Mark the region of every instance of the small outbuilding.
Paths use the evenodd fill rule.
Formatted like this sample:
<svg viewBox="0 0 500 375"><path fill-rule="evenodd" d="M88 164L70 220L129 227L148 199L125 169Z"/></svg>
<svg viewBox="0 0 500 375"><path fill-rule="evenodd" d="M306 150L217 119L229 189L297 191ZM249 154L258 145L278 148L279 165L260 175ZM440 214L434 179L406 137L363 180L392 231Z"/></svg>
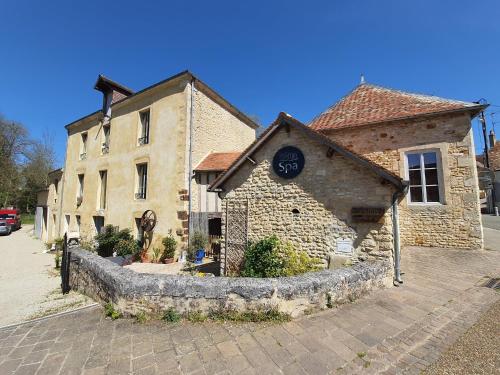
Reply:
<svg viewBox="0 0 500 375"><path fill-rule="evenodd" d="M222 216L221 274L237 273L242 264L247 243L257 241L267 236L276 235L282 240L289 241L298 249L306 251L310 256L321 259L325 267L372 258L385 258L392 262L394 251L398 249L397 201L403 195L407 185L400 177L360 155L346 149L285 113L280 113L276 121L234 161L232 165L211 184L210 190L218 193L222 200Z"/></svg>

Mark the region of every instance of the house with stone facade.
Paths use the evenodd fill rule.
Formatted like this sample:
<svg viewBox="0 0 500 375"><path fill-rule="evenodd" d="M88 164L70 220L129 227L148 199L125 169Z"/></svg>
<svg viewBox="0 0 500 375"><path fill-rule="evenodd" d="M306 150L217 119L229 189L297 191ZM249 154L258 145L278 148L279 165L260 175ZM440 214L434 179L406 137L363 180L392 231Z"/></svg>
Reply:
<svg viewBox="0 0 500 375"><path fill-rule="evenodd" d="M145 239L149 248L161 247L161 238L172 232L181 246L187 242L188 238L191 213L205 213L220 217L215 193L207 193L205 187L220 172L199 167L195 179L194 170L207 157L214 153L229 153L240 151L253 142L258 125L206 84L187 70L137 92L103 76L99 76L94 88L103 94L102 108L65 126L68 136L64 170L59 197L59 214L55 220L54 235L61 236L66 232L79 233L81 240L90 240L105 225L110 224L121 229L129 228L135 236ZM153 211L156 218L154 229L149 233L144 233L141 218L145 211Z"/></svg>
<svg viewBox="0 0 500 375"><path fill-rule="evenodd" d="M361 84L342 99L312 120L307 128L284 114L230 166L211 185L210 190L218 192L225 210L224 238L222 270L229 273L241 264L243 243L271 234L277 234L326 264L346 256L355 261L373 257L398 258L399 246L427 246L478 250L483 248L483 237L480 213L479 194L471 120L487 106L478 104L398 91L368 84ZM281 173L283 168L291 170L289 175Z"/></svg>

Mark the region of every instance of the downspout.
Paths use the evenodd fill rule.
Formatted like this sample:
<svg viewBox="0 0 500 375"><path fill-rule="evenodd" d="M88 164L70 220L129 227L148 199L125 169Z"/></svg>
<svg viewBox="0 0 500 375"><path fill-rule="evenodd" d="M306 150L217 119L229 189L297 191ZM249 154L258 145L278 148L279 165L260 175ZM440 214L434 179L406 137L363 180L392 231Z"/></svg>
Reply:
<svg viewBox="0 0 500 375"><path fill-rule="evenodd" d="M405 185L403 189L399 191L394 192L392 198L392 215L393 231L394 253L394 285L398 286L403 283L401 276L400 259L401 261L400 236L399 225L398 202L398 198L404 196L407 190L407 185Z"/></svg>
<svg viewBox="0 0 500 375"><path fill-rule="evenodd" d="M194 96L194 87L195 79L193 76L191 80L190 91L190 109L189 132L189 145L188 168L188 222L188 249L190 248L191 240L191 226L192 196L192 168L193 132L194 104L193 105Z"/></svg>

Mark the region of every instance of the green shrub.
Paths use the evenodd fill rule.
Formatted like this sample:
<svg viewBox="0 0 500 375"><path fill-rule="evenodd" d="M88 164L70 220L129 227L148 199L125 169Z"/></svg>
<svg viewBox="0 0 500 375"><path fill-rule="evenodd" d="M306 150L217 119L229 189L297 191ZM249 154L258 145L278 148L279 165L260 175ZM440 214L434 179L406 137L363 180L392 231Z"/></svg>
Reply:
<svg viewBox="0 0 500 375"><path fill-rule="evenodd" d="M131 241L124 248L120 255L133 254L134 247L131 242L134 241L129 229L118 230L111 225L106 225L99 234L95 236L95 240L97 244L96 250L98 254L103 257L108 257L113 255L113 251L119 250L119 247L114 248L120 240ZM126 245L123 241L121 245Z"/></svg>
<svg viewBox="0 0 500 375"><path fill-rule="evenodd" d="M160 257L162 253L161 249L157 247L154 247L152 251L152 260L154 263L158 263L160 261Z"/></svg>
<svg viewBox="0 0 500 375"><path fill-rule="evenodd" d="M162 243L164 247L164 251L163 252L160 260L162 261L168 258L174 258L176 250L177 244L177 242L171 233L170 234L162 239Z"/></svg>
<svg viewBox="0 0 500 375"><path fill-rule="evenodd" d="M273 277L290 276L308 272L319 270L319 260L310 257L303 251L296 251L291 243L283 243L274 235L249 245L245 253L245 260L243 269L241 275L247 277Z"/></svg>
<svg viewBox="0 0 500 375"><path fill-rule="evenodd" d="M119 239L117 243L115 245L112 252L116 252L118 256L135 255L137 255L140 251L140 247L137 241L131 238L132 239Z"/></svg>
<svg viewBox="0 0 500 375"><path fill-rule="evenodd" d="M105 314L107 316L114 320L122 317L122 313L115 309L114 305L110 302L104 306Z"/></svg>
<svg viewBox="0 0 500 375"><path fill-rule="evenodd" d="M170 323L175 323L181 320L181 316L174 308L170 307L171 308L167 309L163 315L162 320L163 320Z"/></svg>
<svg viewBox="0 0 500 375"><path fill-rule="evenodd" d="M206 248L208 244L208 238L205 234L201 233L203 232L195 231L191 237L190 240L190 245L189 247L187 257L188 255L188 260L192 261L195 259L196 251L200 249L206 249Z"/></svg>

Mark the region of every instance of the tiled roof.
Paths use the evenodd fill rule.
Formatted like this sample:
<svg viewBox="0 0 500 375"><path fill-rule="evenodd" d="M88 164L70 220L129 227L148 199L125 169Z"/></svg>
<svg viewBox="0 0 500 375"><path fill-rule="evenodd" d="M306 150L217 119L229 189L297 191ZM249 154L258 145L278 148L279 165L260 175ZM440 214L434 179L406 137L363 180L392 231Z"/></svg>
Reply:
<svg viewBox="0 0 500 375"><path fill-rule="evenodd" d="M409 118L424 115L463 109L472 109L480 107L478 104L445 99L439 97L408 93L367 84L360 84L349 94L315 118L309 125L316 130L324 130L345 128L400 119Z"/></svg>
<svg viewBox="0 0 500 375"><path fill-rule="evenodd" d="M400 176L388 170L376 163L350 150L345 149L340 145L336 143L329 138L305 125L288 114L281 112L277 118L257 139L235 158L234 162L225 169L227 169L214 180L208 189L214 191L240 167L246 157L251 157L253 153L263 145L269 138L273 136L279 127L289 125L293 126L297 129L303 131L306 135L331 148L335 151L339 152L339 154L367 167L377 174L389 181L402 191L406 187L406 182L402 180Z"/></svg>
<svg viewBox="0 0 500 375"><path fill-rule="evenodd" d="M212 153L205 157L198 165L194 170L199 172L220 171L224 171L240 156L241 152L222 152L218 153Z"/></svg>

